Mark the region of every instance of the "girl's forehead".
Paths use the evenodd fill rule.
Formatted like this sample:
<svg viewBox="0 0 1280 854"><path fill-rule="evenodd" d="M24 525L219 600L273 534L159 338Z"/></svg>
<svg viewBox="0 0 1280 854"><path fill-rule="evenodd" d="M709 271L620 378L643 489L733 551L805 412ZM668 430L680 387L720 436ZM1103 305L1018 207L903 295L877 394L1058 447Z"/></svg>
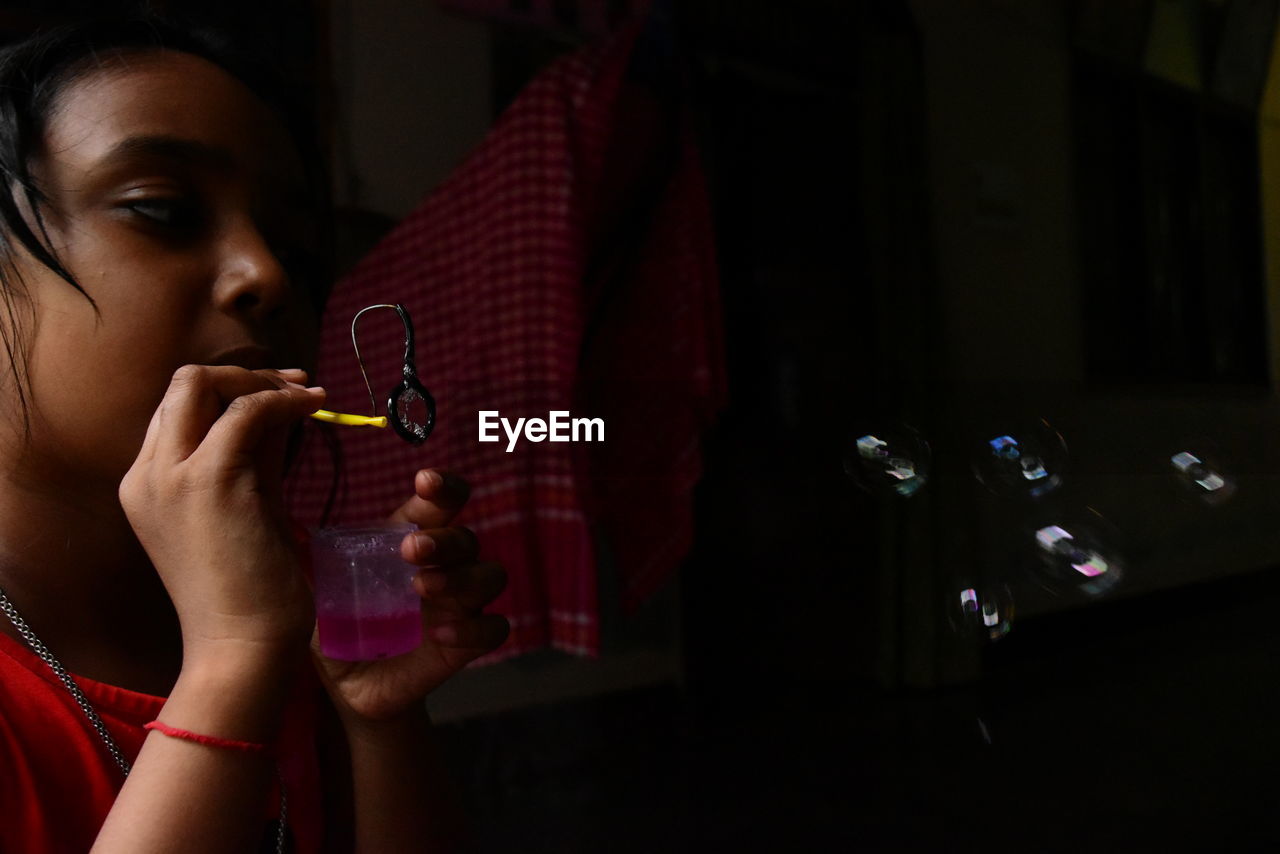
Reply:
<svg viewBox="0 0 1280 854"><path fill-rule="evenodd" d="M222 165L254 174L277 175L301 172L294 149L281 121L247 86L213 63L193 55L170 51L154 51L113 56L102 66L76 78L60 94L45 126L46 155L81 168L89 168L121 157L148 153L138 140L168 140L185 144L189 151L202 151L225 161Z"/></svg>

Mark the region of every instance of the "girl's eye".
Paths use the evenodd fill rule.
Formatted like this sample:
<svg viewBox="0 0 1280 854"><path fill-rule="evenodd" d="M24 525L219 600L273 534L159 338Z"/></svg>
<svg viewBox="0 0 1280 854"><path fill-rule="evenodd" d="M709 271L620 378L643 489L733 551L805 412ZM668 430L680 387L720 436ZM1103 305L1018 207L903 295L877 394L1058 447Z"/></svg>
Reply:
<svg viewBox="0 0 1280 854"><path fill-rule="evenodd" d="M200 214L198 206L189 200L161 198L153 198L128 202L123 206L150 221L169 228L178 229L191 228L199 224Z"/></svg>

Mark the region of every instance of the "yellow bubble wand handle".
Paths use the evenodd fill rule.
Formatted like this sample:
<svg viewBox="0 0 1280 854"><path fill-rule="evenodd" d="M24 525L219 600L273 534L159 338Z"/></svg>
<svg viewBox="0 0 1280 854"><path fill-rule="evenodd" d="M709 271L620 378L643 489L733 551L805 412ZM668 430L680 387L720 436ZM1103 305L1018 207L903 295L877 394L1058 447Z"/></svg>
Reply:
<svg viewBox="0 0 1280 854"><path fill-rule="evenodd" d="M363 416L329 411L321 409L310 414L311 417L324 422L348 426L367 426L383 428L388 427L388 420L386 416Z"/></svg>

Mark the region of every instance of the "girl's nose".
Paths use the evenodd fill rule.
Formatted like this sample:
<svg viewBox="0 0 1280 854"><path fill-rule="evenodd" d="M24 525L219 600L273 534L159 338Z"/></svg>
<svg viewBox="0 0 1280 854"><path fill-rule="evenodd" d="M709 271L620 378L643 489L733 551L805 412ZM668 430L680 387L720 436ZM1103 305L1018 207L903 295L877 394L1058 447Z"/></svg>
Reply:
<svg viewBox="0 0 1280 854"><path fill-rule="evenodd" d="M229 314L245 315L261 320L285 302L290 286L289 274L259 229L251 222L230 229L226 232L221 249L219 271L214 288L213 299L218 308Z"/></svg>

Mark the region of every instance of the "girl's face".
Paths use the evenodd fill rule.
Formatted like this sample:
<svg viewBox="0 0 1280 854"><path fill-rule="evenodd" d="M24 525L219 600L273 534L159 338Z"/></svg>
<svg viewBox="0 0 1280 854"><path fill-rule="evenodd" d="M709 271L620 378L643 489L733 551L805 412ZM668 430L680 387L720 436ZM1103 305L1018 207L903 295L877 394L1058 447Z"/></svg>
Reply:
<svg viewBox="0 0 1280 854"><path fill-rule="evenodd" d="M32 432L27 458L40 461L43 477L60 468L75 477L118 481L135 458L150 419L176 369L185 364L235 364L250 368L312 368L317 320L306 282L290 281L290 259L314 251L316 211L310 209L301 165L281 122L243 84L213 64L189 54L159 51L125 56L67 86L48 119L44 146L32 169L49 200L45 214L51 242L61 261L98 307L41 264L20 255L17 263L32 297L36 328L29 337Z"/></svg>

